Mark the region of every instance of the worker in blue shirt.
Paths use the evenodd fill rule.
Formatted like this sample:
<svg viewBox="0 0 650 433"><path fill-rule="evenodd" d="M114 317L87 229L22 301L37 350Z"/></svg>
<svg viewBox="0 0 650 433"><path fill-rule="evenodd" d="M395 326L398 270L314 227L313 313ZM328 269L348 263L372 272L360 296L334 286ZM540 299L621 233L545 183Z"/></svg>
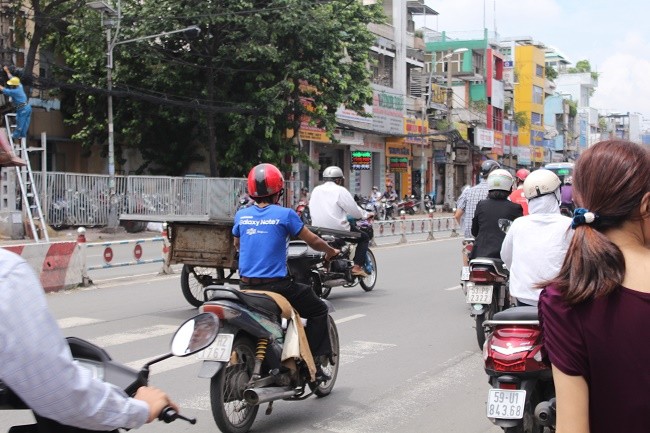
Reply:
<svg viewBox="0 0 650 433"><path fill-rule="evenodd" d="M27 132L30 124L32 110L30 105L28 103L27 96L21 83L19 78L11 74L8 67L4 66L3 68L9 79L7 82L7 87L0 85L0 92L7 96L11 97L16 108L16 127L12 134L12 139L15 141L27 136Z"/></svg>
<svg viewBox="0 0 650 433"><path fill-rule="evenodd" d="M287 264L287 245L290 237L296 237L304 241L312 248L325 254L326 261L337 255L341 252L332 247L308 229L294 210L280 206L278 202L284 191L284 178L278 168L271 164L259 164L252 169L248 176L248 194L255 201L255 205L238 210L234 219L233 235L235 249L239 251L239 264L240 283L241 289L271 291L284 296L301 317L309 319L305 330L310 349L315 360L331 357L332 351L328 330L328 307L314 292L309 285L294 283L288 275ZM323 381L329 380L317 365L316 379Z"/></svg>

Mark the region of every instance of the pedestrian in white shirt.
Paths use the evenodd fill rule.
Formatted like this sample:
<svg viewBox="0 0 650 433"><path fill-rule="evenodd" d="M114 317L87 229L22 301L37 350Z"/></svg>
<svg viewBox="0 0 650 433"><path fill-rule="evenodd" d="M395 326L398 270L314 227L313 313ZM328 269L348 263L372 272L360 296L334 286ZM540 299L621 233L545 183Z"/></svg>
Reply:
<svg viewBox="0 0 650 433"><path fill-rule="evenodd" d="M558 275L562 265L573 234L570 228L572 219L560 214L560 180L552 171L540 169L529 174L524 182L524 191L528 204L529 214L516 219L509 228L501 248L501 257L510 271L509 291L512 297L516 298L518 305L537 306L541 289L536 287L537 284L553 279Z"/></svg>

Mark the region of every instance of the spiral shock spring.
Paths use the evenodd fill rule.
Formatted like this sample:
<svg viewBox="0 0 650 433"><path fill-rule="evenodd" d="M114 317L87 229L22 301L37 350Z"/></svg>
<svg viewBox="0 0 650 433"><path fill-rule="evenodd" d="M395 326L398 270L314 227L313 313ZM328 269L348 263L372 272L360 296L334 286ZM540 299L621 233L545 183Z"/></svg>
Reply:
<svg viewBox="0 0 650 433"><path fill-rule="evenodd" d="M268 345L268 339L262 338L260 338L257 343L256 355L256 359L260 361L264 361L265 356Z"/></svg>

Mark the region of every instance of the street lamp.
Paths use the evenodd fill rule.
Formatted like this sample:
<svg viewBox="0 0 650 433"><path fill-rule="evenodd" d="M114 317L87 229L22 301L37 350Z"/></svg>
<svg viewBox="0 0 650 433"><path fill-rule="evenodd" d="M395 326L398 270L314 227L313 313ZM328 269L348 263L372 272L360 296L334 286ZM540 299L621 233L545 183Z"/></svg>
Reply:
<svg viewBox="0 0 650 433"><path fill-rule="evenodd" d="M425 94L425 104L422 110L423 132L423 137L428 131L428 126L426 133L424 128L428 123L426 116L426 112L430 105L432 93L432 82L434 69L439 63L443 63L456 54L467 52L469 48L458 48L448 53L439 60L435 62L431 62L430 72L427 84L427 91ZM425 184L424 173L425 169L424 150L424 143L421 143L421 208L424 209L424 194ZM447 119L450 126L451 126L451 80L451 68L447 65L447 85L448 89L447 110ZM453 193L454 192L449 193L448 182L450 177L448 173L450 156L448 151L447 159L446 178L446 184L445 191L448 199L451 195L453 201ZM451 176L451 190L453 191L453 176ZM453 169L453 160L450 165Z"/></svg>
<svg viewBox="0 0 650 433"><path fill-rule="evenodd" d="M115 232L119 227L115 171L114 132L113 115L112 90L113 50L118 45L165 36L177 33L185 32L195 37L200 33L200 29L195 25L176 30L119 41L117 41L121 16L121 10L119 0L117 6L117 11L102 0L86 3L87 7L101 14L102 20L102 26L106 28L107 50L107 72L108 114L107 118L108 122L108 163L109 185L109 212L107 226L104 230L106 232ZM115 35L112 35L111 28L116 27Z"/></svg>

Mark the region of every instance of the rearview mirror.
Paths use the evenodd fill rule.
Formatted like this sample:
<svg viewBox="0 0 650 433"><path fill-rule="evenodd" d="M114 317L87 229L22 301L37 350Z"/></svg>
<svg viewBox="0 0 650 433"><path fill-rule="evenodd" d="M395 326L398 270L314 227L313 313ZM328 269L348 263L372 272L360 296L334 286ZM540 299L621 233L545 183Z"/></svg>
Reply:
<svg viewBox="0 0 650 433"><path fill-rule="evenodd" d="M174 335L171 341L171 351L174 356L182 357L190 355L199 351L211 345L217 337L219 328L219 321L216 315L209 313L202 313L185 321L179 328Z"/></svg>

